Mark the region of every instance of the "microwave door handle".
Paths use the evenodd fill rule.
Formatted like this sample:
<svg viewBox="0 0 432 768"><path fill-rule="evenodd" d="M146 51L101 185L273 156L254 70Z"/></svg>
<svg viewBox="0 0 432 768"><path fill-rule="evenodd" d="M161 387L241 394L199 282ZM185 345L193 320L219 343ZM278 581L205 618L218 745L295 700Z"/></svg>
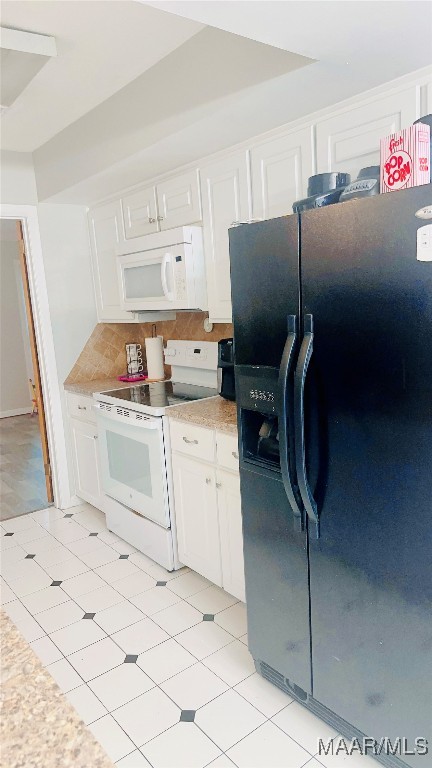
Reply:
<svg viewBox="0 0 432 768"><path fill-rule="evenodd" d="M290 376L295 354L297 338L297 319L295 315L288 315L288 333L280 365L278 385L279 409L279 441L281 474L285 492L293 513L296 530L302 530L303 524L303 516L298 497L298 490L294 486L291 475L292 469L289 453L288 421L291 421L291 407L289 403L290 381Z"/></svg>
<svg viewBox="0 0 432 768"><path fill-rule="evenodd" d="M169 301L173 301L174 297L173 292L169 292L168 285L167 276L168 266L172 264L172 259L171 254L167 253L163 256L161 267L161 279L163 291L165 298Z"/></svg>

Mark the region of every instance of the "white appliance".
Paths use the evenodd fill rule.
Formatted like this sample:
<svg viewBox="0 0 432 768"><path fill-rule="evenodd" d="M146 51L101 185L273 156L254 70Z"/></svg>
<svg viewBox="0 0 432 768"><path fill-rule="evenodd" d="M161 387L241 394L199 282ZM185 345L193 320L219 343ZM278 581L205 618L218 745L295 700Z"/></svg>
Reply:
<svg viewBox="0 0 432 768"><path fill-rule="evenodd" d="M136 238L121 245L117 251L117 260L121 307L130 311L207 309L207 301L203 247L202 229L198 226L190 226L177 228Z"/></svg>
<svg viewBox="0 0 432 768"><path fill-rule="evenodd" d="M217 342L168 341L165 356L166 363L172 366L172 378L168 381L143 384L95 394L103 491L107 494L106 517L108 528L167 569L172 570L182 567L178 559L175 520L172 514L172 474L167 411L177 405L217 395Z"/></svg>

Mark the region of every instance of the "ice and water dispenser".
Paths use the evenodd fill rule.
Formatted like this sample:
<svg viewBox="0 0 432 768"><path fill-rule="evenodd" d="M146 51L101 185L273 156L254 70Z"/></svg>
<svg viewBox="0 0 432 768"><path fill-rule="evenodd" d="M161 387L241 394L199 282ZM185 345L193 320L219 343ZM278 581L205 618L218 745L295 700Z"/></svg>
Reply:
<svg viewBox="0 0 432 768"><path fill-rule="evenodd" d="M279 369L267 366L251 366L237 365L236 370L236 398L240 408L242 447L242 457L244 461L268 469L280 469L280 456L277 412L278 408L278 383Z"/></svg>

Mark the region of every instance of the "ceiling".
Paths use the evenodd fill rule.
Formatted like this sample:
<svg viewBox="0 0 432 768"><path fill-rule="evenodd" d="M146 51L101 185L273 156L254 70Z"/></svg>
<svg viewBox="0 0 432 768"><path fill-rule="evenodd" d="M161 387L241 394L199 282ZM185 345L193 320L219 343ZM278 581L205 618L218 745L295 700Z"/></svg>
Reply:
<svg viewBox="0 0 432 768"><path fill-rule="evenodd" d="M1 0L1 26L54 36L57 44L57 57L49 60L11 107L2 114L2 149L31 153L66 127L100 104L155 64L202 29L200 23L160 12L148 6L128 0L101 2L97 0L74 1L54 0Z"/></svg>
<svg viewBox="0 0 432 768"><path fill-rule="evenodd" d="M88 204L131 185L199 159L251 137L334 104L431 63L432 3L425 0L153 0L2 0L2 25L54 36L59 54L45 65L2 118L2 148L33 154L39 200Z"/></svg>
<svg viewBox="0 0 432 768"><path fill-rule="evenodd" d="M406 72L423 65L419 61L431 60L432 4L429 0L251 0L138 0L149 6L192 20L309 57L323 62L356 68L360 66L367 72L378 64L385 70L386 59L393 61L397 59Z"/></svg>

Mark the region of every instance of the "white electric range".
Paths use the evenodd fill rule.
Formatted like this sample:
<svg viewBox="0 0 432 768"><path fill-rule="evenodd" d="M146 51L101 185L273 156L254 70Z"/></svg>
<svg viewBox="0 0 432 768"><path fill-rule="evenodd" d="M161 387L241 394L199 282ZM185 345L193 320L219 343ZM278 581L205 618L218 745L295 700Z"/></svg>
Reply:
<svg viewBox="0 0 432 768"><path fill-rule="evenodd" d="M166 363L173 367L170 381L137 384L124 388L95 394L103 491L107 495L106 516L108 528L167 569L172 570L182 567L178 557L173 501L172 475L168 420L169 410L181 404L217 395L217 342L176 341L169 340L164 354Z"/></svg>

